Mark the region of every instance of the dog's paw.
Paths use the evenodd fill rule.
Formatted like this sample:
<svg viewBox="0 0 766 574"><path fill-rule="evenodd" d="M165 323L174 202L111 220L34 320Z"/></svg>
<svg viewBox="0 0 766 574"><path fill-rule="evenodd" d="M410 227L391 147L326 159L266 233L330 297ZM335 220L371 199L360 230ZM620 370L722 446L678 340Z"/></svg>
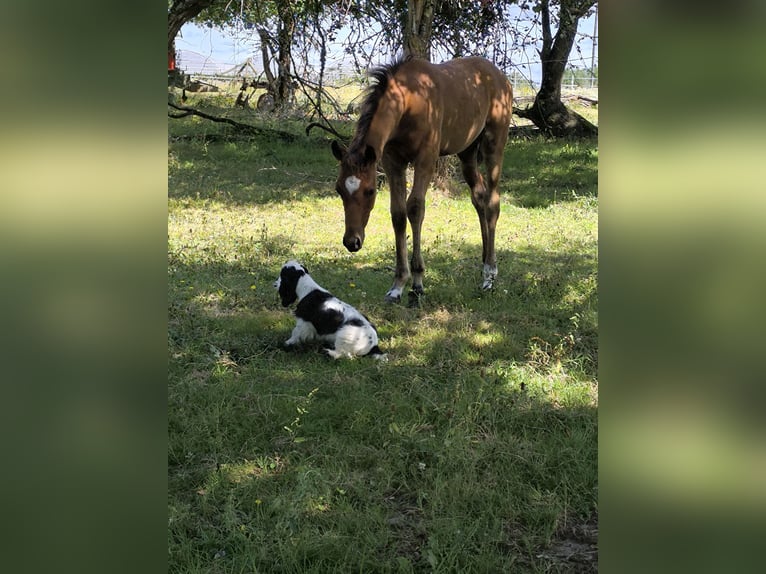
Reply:
<svg viewBox="0 0 766 574"><path fill-rule="evenodd" d="M325 355L333 359L339 359L345 356L344 354L333 349L325 348L322 351Z"/></svg>

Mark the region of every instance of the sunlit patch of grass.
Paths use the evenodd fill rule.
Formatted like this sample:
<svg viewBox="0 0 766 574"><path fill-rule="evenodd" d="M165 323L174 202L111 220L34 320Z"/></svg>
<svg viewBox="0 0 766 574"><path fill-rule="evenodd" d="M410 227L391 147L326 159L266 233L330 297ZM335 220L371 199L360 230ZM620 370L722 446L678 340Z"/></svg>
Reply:
<svg viewBox="0 0 766 574"><path fill-rule="evenodd" d="M285 461L278 456L263 456L252 460L244 460L238 463L229 463L223 464L218 467L219 472L222 479L230 483L239 484L256 479L264 478L273 476L284 470L285 465Z"/></svg>

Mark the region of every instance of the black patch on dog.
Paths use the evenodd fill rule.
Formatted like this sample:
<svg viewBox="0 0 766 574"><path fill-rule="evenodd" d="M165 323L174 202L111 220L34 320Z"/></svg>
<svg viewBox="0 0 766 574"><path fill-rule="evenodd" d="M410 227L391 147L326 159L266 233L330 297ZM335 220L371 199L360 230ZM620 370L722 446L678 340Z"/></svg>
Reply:
<svg viewBox="0 0 766 574"><path fill-rule="evenodd" d="M367 356L371 356L382 355L384 354L377 344L367 353L366 357Z"/></svg>
<svg viewBox="0 0 766 574"><path fill-rule="evenodd" d="M292 267L283 267L280 273L280 284L278 292L281 299L282 306L287 307L297 300L297 295L296 291L298 280L309 272L303 266L299 269Z"/></svg>
<svg viewBox="0 0 766 574"><path fill-rule="evenodd" d="M334 296L326 291L314 290L303 298L298 305L295 312L296 317L309 322L314 326L318 334L323 335L334 333L343 325L343 313L337 309L326 308L324 304L327 300L334 299Z"/></svg>

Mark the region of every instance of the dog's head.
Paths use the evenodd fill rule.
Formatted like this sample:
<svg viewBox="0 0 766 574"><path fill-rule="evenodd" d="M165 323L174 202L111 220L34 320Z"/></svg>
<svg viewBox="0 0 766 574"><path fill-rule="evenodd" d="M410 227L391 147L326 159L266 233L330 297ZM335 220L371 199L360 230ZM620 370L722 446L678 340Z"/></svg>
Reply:
<svg viewBox="0 0 766 574"><path fill-rule="evenodd" d="M286 263L282 268L278 279L274 282L274 286L278 291L281 300L282 306L286 307L295 302L298 298L297 291L297 286L300 278L308 274L308 270L302 265L296 261L292 260Z"/></svg>

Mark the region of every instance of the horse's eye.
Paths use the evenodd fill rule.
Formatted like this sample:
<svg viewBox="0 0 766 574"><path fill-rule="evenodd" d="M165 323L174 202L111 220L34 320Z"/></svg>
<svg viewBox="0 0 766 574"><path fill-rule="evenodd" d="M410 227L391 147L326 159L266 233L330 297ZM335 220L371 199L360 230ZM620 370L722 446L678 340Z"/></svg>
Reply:
<svg viewBox="0 0 766 574"><path fill-rule="evenodd" d="M375 188L369 188L364 191L364 196L370 198L368 197L372 197L375 194L376 190Z"/></svg>

